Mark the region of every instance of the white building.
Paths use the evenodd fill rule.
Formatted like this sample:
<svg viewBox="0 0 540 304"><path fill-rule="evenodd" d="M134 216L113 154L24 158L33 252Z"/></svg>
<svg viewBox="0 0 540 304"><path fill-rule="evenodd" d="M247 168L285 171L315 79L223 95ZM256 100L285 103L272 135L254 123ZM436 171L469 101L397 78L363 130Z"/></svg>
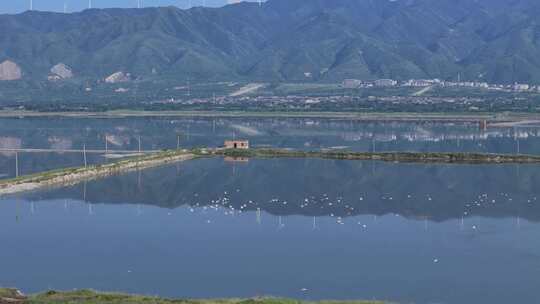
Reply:
<svg viewBox="0 0 540 304"><path fill-rule="evenodd" d="M529 90L530 86L527 84L521 84L515 83L513 86L513 90L518 91L525 91Z"/></svg>
<svg viewBox="0 0 540 304"><path fill-rule="evenodd" d="M390 79L377 79L379 80L375 80L374 85L378 87L388 87L395 86L397 85L397 81Z"/></svg>

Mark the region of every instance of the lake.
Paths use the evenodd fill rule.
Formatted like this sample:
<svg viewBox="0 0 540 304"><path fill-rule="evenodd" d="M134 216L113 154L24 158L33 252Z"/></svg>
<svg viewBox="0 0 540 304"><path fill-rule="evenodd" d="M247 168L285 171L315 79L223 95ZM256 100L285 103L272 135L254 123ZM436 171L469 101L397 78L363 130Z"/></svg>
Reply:
<svg viewBox="0 0 540 304"><path fill-rule="evenodd" d="M283 159L232 161L216 158L190 161L67 186L0 198L0 286L15 286L28 293L52 289L90 288L184 298L247 297L266 295L304 299L377 299L408 303L531 303L537 302L540 267L540 187L539 165L474 165L416 164L310 159ZM127 134L117 147L136 149L139 134L150 147L175 147L175 132L190 128L183 141L184 146L218 145L236 129L237 136L248 137L254 145L304 148L327 148L343 146L359 151L371 148L386 150L443 150L460 149L509 153L518 146L528 153L537 153L539 147L535 127L481 131L473 124L364 123L322 120L284 119L241 122L234 119L213 120L203 119L179 119L177 128L167 119L82 120L80 125L70 119L50 120L40 119L14 120L0 126L0 137L21 138L21 147L52 147L49 138L69 139L72 147L84 142L99 147L103 135ZM21 154L28 171L69 164L61 154ZM10 164L11 155L3 155L3 164ZM95 161L106 161L96 155Z"/></svg>
<svg viewBox="0 0 540 304"><path fill-rule="evenodd" d="M490 128L485 131L479 129L478 123L394 122L356 121L340 119L262 118L173 118L169 117L135 118L105 118L33 117L29 118L0 118L0 177L7 178L16 176L15 153L2 151L7 148L18 149L23 148L65 150L73 149L108 150L113 154L115 150L138 150L140 138L142 150L174 149L178 146L188 148L221 146L225 140L235 138L249 139L254 147L276 147L308 150L329 149L342 149L358 151L407 151L452 152L458 151L504 153L540 153L540 126L534 125L511 128ZM84 162L82 153L19 153L19 174L27 174L65 167L82 166ZM88 164L97 164L114 160L101 155L87 154Z"/></svg>

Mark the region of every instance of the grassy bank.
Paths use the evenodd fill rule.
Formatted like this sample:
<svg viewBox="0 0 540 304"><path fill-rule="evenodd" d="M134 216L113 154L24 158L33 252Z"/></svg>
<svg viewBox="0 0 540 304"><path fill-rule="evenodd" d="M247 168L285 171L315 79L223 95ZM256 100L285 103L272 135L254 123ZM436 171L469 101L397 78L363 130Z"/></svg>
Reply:
<svg viewBox="0 0 540 304"><path fill-rule="evenodd" d="M38 189L43 187L75 184L85 180L89 180L108 176L121 173L153 167L169 163L188 160L203 155L203 152L196 150L191 151L185 150L180 150L176 151L166 151L142 155L126 159L111 163L98 165L91 165L86 167L68 168L61 169L43 172L0 181L0 195L5 194L10 194Z"/></svg>
<svg viewBox="0 0 540 304"><path fill-rule="evenodd" d="M533 120L540 120L540 114L523 112L501 113L477 112L479 113L461 112L446 113L440 112L421 113L411 112L355 112L317 111L202 111L157 111L129 110L115 110L100 112L79 112L75 111L65 112L58 111L54 112L21 111L15 110L6 110L0 111L0 117L66 117L89 118L111 118L134 117L192 117L225 118L243 117L248 118L321 118L344 119L359 120L410 121L463 121L472 122L482 120L487 120L497 122Z"/></svg>
<svg viewBox="0 0 540 304"><path fill-rule="evenodd" d="M419 152L361 152L339 151L304 151L281 149L251 149L247 150L218 150L213 153L234 158L316 158L346 160L372 160L394 162L436 163L452 163L475 164L490 164L513 163L540 163L540 156L528 155L492 154L483 153L435 152L431 153Z"/></svg>
<svg viewBox="0 0 540 304"><path fill-rule="evenodd" d="M117 304L121 303L142 304L166 304L173 303L196 304L383 304L382 302L370 301L331 301L307 302L289 299L269 298L237 299L192 300L184 299L167 299L155 297L132 295L117 293L102 293L90 290L83 290L63 292L51 291L22 298L16 296L15 290L0 289L0 303L17 303L38 304L60 303L81 304ZM10 302L8 299L15 300ZM2 299L7 299L3 302Z"/></svg>
<svg viewBox="0 0 540 304"><path fill-rule="evenodd" d="M209 149L173 150L148 154L107 164L84 167L54 170L0 181L0 195L12 194L47 187L72 185L80 182L122 173L163 165L170 163L204 157L255 158L314 158L344 160L368 160L392 162L425 163L485 164L531 164L535 163L540 164L540 156L528 155L461 153L448 153L402 152L373 152L327 151L306 151L283 149L267 149L229 150L225 149L207 148Z"/></svg>

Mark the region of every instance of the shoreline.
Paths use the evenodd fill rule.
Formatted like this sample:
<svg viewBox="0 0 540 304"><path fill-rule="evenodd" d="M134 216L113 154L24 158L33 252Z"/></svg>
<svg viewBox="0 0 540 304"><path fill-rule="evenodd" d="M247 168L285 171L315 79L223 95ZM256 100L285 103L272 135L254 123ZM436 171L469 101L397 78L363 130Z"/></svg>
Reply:
<svg viewBox="0 0 540 304"><path fill-rule="evenodd" d="M116 304L120 303L143 304L172 304L176 303L191 304L384 304L387 302L379 301L362 301L364 300L352 301L345 300L339 301L328 301L324 300L318 301L313 301L294 299L267 297L242 298L216 299L185 299L167 298L156 296L151 296L112 292L101 292L88 289L84 289L68 291L59 291L51 290L31 295L26 295L14 288L0 288L0 303L23 304L50 304L54 303L79 304Z"/></svg>
<svg viewBox="0 0 540 304"><path fill-rule="evenodd" d="M26 175L11 179L0 181L0 196L32 191L48 187L68 186L77 184L82 182L128 172L156 167L176 162L180 162L190 160L197 156L183 151L176 151L174 152L164 152L147 154L142 156L101 165L94 165L85 167L67 168Z"/></svg>
<svg viewBox="0 0 540 304"><path fill-rule="evenodd" d="M339 160L375 161L398 163L439 164L468 164L472 165L487 164L497 165L504 164L540 164L540 156L528 155L492 154L470 153L452 153L396 152L374 152L326 151L305 151L285 149L252 149L240 150L217 148L211 149L175 150L147 154L137 157L101 165L53 170L20 177L12 179L0 180L0 196L37 190L42 188L74 185L82 182L127 172L161 166L171 163L206 157L221 157L228 158L233 161L244 161L251 158L259 159L280 158L313 158Z"/></svg>
<svg viewBox="0 0 540 304"><path fill-rule="evenodd" d="M460 164L540 164L540 156L530 155L521 155L478 153L440 152L361 152L339 151L306 151L283 149L266 149L226 150L224 149L212 151L212 155L220 155L234 159L253 158L314 158L340 160L375 161L406 163Z"/></svg>
<svg viewBox="0 0 540 304"><path fill-rule="evenodd" d="M536 122L540 122L540 114L532 113L436 113L398 112L375 112L371 113L351 112L311 112L307 111L301 112L267 112L245 111L159 111L117 110L102 112L47 112L25 111L5 111L0 111L0 118L52 117L85 118L118 118L141 117L190 117L213 118L233 118L237 117L252 118L317 118L346 119L362 121L429 121L452 122L477 122L482 120L486 120L492 122L518 122L523 121Z"/></svg>

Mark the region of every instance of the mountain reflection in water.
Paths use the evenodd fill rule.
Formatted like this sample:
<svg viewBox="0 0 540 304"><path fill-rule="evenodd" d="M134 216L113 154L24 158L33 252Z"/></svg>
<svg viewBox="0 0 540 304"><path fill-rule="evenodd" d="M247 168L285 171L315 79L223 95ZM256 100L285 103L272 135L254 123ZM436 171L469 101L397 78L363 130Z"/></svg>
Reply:
<svg viewBox="0 0 540 304"><path fill-rule="evenodd" d="M179 143L181 147L221 146L225 140L236 136L249 139L254 147L275 147L313 150L338 148L356 151L412 151L449 152L462 151L475 152L540 154L540 129L537 124L508 128L491 127L486 130L479 130L478 123L470 122L390 121L359 121L342 119L290 118L218 118L176 117L80 118L63 117L59 118L35 117L31 118L0 118L0 149L27 148L56 149L81 149L85 145L87 149L110 149L114 154L114 150L137 150L140 137L143 149L175 149ZM20 153L19 158L20 173L27 174L83 164L83 156L79 153ZM13 153L0 151L0 175L15 177L15 158ZM110 161L101 155L90 154L87 160L90 165Z"/></svg>
<svg viewBox="0 0 540 304"><path fill-rule="evenodd" d="M0 285L16 286L28 293L52 289L88 288L184 298L210 298L249 297L265 295L311 300L322 299L381 299L396 303L493 303L536 303L540 262L538 185L540 172L537 165L467 165L401 164L364 161L343 161L312 159L252 159L247 162L229 162L217 158L196 160L102 179L64 188L50 189L0 199Z"/></svg>
<svg viewBox="0 0 540 304"><path fill-rule="evenodd" d="M478 216L491 217L519 217L533 221L540 221L540 203L537 199L540 195L540 173L538 165L461 165L439 164L399 164L368 161L344 161L313 159L294 159L250 160L246 162L226 162L222 159L204 159L116 176L59 189L45 190L25 195L25 199L34 200L67 199L84 200L93 204L141 204L169 208L186 206L194 208L219 208L227 212L238 212L261 211L280 216L298 215L319 217L326 216L341 218L359 215L376 215L397 214L408 218L440 221Z"/></svg>

